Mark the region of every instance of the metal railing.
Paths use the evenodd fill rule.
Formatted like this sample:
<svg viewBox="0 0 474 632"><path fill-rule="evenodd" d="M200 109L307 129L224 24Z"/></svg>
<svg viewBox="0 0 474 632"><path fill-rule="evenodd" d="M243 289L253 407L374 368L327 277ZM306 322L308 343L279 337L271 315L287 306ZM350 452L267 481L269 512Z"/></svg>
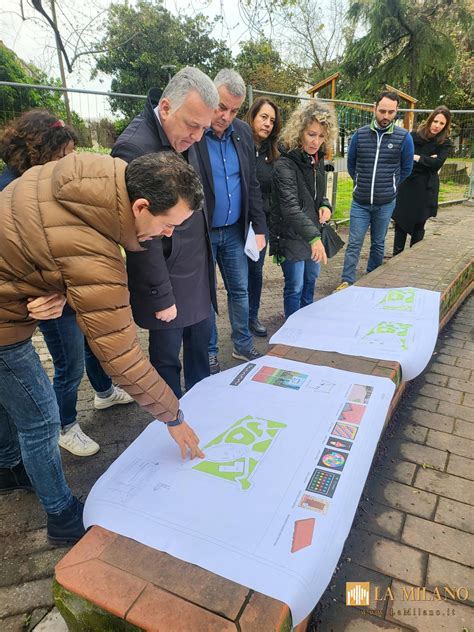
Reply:
<svg viewBox="0 0 474 632"><path fill-rule="evenodd" d="M68 122L73 126L78 134L81 146L91 148L99 146L111 148L117 136L136 114L142 110L146 99L146 95L141 95L79 89L0 81L0 126L3 127L8 121L33 108L42 108L47 109L66 121L66 111L62 95L67 92L72 118ZM123 105L126 112L121 115L117 113L119 105Z"/></svg>

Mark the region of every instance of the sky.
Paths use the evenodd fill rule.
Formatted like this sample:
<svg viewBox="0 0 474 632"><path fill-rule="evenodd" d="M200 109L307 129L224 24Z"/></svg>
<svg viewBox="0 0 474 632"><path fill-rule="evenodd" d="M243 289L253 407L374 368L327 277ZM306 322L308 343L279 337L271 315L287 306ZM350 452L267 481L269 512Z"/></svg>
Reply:
<svg viewBox="0 0 474 632"><path fill-rule="evenodd" d="M60 73L54 37L52 30L26 0L1 0L2 8L0 15L0 40L26 62L30 62L52 77L59 77ZM164 6L173 13L183 12L190 16L202 12L211 19L220 15L224 19L215 27L214 36L225 41L236 55L239 51L239 42L248 38L248 31L239 14L238 4L237 0L164 0ZM75 0L56 0L56 11L61 33L72 33L69 44L66 48L69 54L77 41L77 31L84 28L93 35L112 0L83 0L79 3ZM92 65L87 56L83 56L70 74L66 72L66 80L68 87L89 90L106 91L110 90L111 78L102 74L91 80ZM84 117L97 119L111 114L105 97L70 94L72 108ZM50 15L50 0L43 0L43 5Z"/></svg>
<svg viewBox="0 0 474 632"><path fill-rule="evenodd" d="M0 39L21 58L27 62L31 62L51 76L59 77L59 70L54 38L51 30L37 13L28 4L28 0L23 0L24 13L26 20L22 20L20 9L22 0L2 0L2 10L0 16ZM164 0L164 6L173 13L181 11L191 15L201 12L210 17L223 16L224 20L216 26L214 35L225 40L235 53L239 51L238 42L246 38L248 32L239 15L237 0ZM93 18L101 15L111 3L110 0L84 0L79 11L75 0L56 0L58 23L91 24L91 29L100 22ZM67 75L67 83L71 87L108 90L110 86L110 78L103 76L98 80L90 80L90 66L84 57L78 68L74 69L73 73ZM43 4L50 14L49 0L43 0ZM76 41L74 35L70 42Z"/></svg>

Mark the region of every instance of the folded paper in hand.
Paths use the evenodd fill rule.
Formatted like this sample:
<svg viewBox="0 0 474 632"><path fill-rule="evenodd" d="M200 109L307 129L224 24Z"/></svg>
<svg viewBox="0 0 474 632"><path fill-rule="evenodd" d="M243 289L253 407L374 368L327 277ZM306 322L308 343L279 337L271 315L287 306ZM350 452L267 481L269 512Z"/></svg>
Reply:
<svg viewBox="0 0 474 632"><path fill-rule="evenodd" d="M257 246L255 233L253 229L252 223L250 222L247 238L245 243L244 250L245 254L254 262L258 261L259 257L259 250Z"/></svg>

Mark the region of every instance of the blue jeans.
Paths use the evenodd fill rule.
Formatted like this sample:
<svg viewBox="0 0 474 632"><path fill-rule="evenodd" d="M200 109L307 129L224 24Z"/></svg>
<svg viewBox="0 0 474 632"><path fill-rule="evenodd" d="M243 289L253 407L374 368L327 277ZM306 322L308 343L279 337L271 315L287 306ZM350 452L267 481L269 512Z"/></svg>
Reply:
<svg viewBox="0 0 474 632"><path fill-rule="evenodd" d="M383 264L385 238L395 205L396 199L384 205L375 206L371 205L361 205L353 200L350 211L350 226L349 239L345 255L342 276L342 280L352 284L356 281L356 270L365 236L370 224L371 247L367 267L367 274Z"/></svg>
<svg viewBox="0 0 474 632"><path fill-rule="evenodd" d="M248 287L249 309L249 321L255 321L258 317L263 281L263 269L267 250L268 234L266 237L266 246L260 253L259 259L255 262L248 258Z"/></svg>
<svg viewBox="0 0 474 632"><path fill-rule="evenodd" d="M313 303L316 280L320 272L320 264L311 260L299 261L291 261L285 260L281 265L285 281L283 297L284 297L284 307L285 317L287 318L299 309Z"/></svg>
<svg viewBox="0 0 474 632"><path fill-rule="evenodd" d="M60 421L58 408L54 391L30 339L21 343L0 347L0 467L6 468L15 466L22 460L36 492L46 512L57 514L69 506L73 498L64 476L58 444Z"/></svg>
<svg viewBox="0 0 474 632"><path fill-rule="evenodd" d="M248 280L248 258L244 251L244 242L243 231L239 223L230 226L219 228L213 228L211 232L211 241L214 261L217 261L224 283L227 292L229 317L232 330L232 340L236 351L247 352L253 348L253 341L248 327L249 315ZM209 355L216 355L218 351L218 337L215 314L211 306L211 335L208 349Z"/></svg>
<svg viewBox="0 0 474 632"><path fill-rule="evenodd" d="M53 360L54 372L53 387L56 395L62 427L75 423L77 415L76 409L78 389L84 373L84 364L90 381L99 397L107 397L113 393L112 381L105 373L90 349L76 321L75 313L65 313L59 318L39 322L39 326Z"/></svg>

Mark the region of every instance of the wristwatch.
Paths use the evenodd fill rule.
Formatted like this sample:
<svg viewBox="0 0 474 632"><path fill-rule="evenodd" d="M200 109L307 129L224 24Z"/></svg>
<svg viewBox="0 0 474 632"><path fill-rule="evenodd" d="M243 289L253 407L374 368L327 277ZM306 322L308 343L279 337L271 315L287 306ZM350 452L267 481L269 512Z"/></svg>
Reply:
<svg viewBox="0 0 474 632"><path fill-rule="evenodd" d="M175 420L169 422L165 422L168 427L173 427L181 425L184 421L184 414L182 410L178 408L177 417Z"/></svg>

